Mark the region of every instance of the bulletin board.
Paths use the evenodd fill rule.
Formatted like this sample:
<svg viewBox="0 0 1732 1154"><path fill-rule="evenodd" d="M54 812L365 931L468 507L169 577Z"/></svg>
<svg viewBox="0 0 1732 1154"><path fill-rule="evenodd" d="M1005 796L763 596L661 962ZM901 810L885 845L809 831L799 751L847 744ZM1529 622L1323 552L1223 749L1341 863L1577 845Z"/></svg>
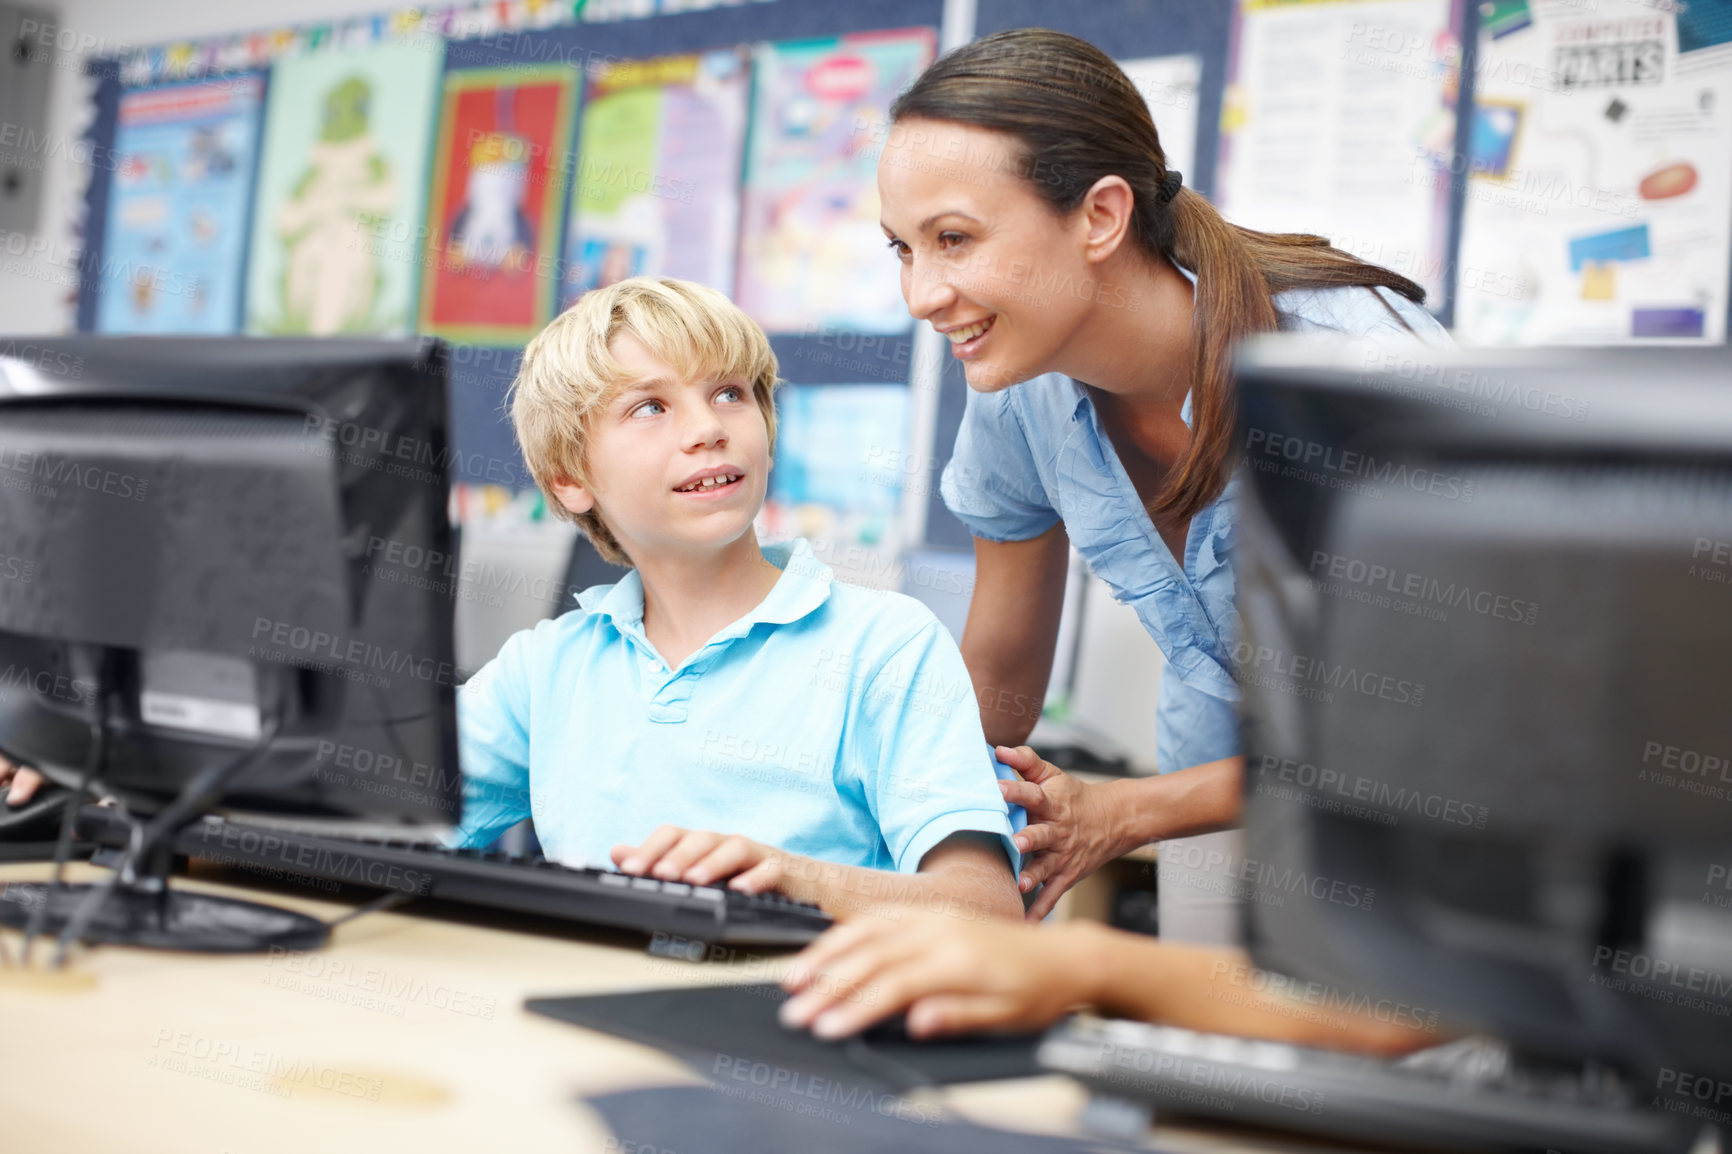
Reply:
<svg viewBox="0 0 1732 1154"><path fill-rule="evenodd" d="M868 0L841 5L828 0L778 0L774 3L721 8L603 24L580 24L520 34L451 42L446 51L446 69L521 68L538 64L646 60L682 54L721 51L760 41L789 41L913 26L939 27L943 12L943 0ZM807 385L907 382L912 347L911 324L899 334L863 334L824 328L806 332L770 333L784 378ZM515 371L516 356L453 357L454 434L466 458L519 460L503 400ZM565 175L567 189L576 186L581 175L570 165ZM894 282L895 262L887 253L883 276ZM582 162L583 144L580 132L573 154L574 164ZM561 236L559 252L569 252L568 237ZM455 474L452 480L484 480Z"/></svg>
<svg viewBox="0 0 1732 1154"><path fill-rule="evenodd" d="M548 6L497 6L530 14L539 23L505 32L463 24L495 6L471 6L456 20L411 9L356 18L377 36L433 21L433 45L443 60L436 91L490 73L521 78L539 70L568 71L575 87L621 63L742 52L741 45L786 46L900 29L942 27L945 0L776 0L608 22L559 23L570 11ZM1220 191L1221 126L1235 72L1235 3L1225 0L1106 0L1066 7L1039 0L978 0L973 13L974 37L1029 25L1077 35L1109 50L1142 91L1187 186L1211 197ZM575 228L582 188L583 130L576 110L567 118L574 140L561 158L548 146L538 179L548 190L535 209L499 218L532 261L580 274L551 281L555 296L533 302L532 315L465 327L426 316L427 284L419 278L384 304L413 309L410 323L456 339L452 387L460 461L518 460L502 402L524 337L590 280L603 280L602 259L647 260L656 232L606 196L594 199L593 237ZM1475 91L1476 77L1543 32L1547 22L1584 16L1565 0L1501 0L1460 6L1461 66L1452 138L1442 117L1434 143L1445 159L1486 169L1445 184L1447 231L1444 289L1429 303L1447 325L1470 277L1487 274L1462 262L1463 210L1469 192L1517 167L1534 152L1536 120L1516 113L1508 93ZM911 379L914 327L882 308L872 324L851 316L772 323L771 339L785 378L800 386L901 386ZM101 328L105 267L119 252L110 217L123 150L117 148L121 99L144 83L130 61L91 61L96 96L86 138L93 160L87 194L77 322L83 332ZM1564 278L1588 308L1632 294L1643 260L1655 259L1664 238L1651 228L1645 257L1638 237L1607 228L1578 230L1563 254ZM967 391L953 358L943 357L927 490L926 544L965 549L970 537L939 499L937 483L961 419ZM1709 340L1726 332L1732 291L1705 293L1700 322L1686 301L1629 302L1631 331ZM1681 164L1663 159L1633 181L1631 196L1671 213L1715 185L1703 165L1692 162L1698 183L1684 189ZM1720 20L1732 0L1700 0L1672 50L1698 68L1723 48ZM257 73L273 35L241 32L203 57L213 79ZM460 151L467 164L510 166L510 131L483 134L447 150L444 169ZM457 218L446 219L468 187L468 172L447 180L435 219L422 220L434 248L449 247ZM282 278L258 264L256 243L240 274L252 280ZM1464 336L1505 319L1487 315L1460 323ZM1595 12L1629 4L1659 11L1636 0L1604 0ZM255 191L247 213L260 228L260 195ZM895 281L895 261L885 255L883 284ZM669 236L687 225L670 218L658 226ZM809 415L815 427L833 420L817 407ZM745 200L749 182L744 158L738 195ZM453 480L486 481L458 467ZM862 257L856 276L876 277ZM745 71L753 71L757 53L747 49ZM600 254L592 271L584 265L594 247ZM272 68L266 98L281 78ZM1395 0L1365 0L1368 10Z"/></svg>

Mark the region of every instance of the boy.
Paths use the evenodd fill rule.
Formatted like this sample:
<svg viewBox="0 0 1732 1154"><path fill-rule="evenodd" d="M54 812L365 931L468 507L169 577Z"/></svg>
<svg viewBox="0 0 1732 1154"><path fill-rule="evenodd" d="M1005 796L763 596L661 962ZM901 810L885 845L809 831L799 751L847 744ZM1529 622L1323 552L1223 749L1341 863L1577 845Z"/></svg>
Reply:
<svg viewBox="0 0 1732 1154"><path fill-rule="evenodd" d="M803 541L761 550L752 524L765 496L775 429L776 360L762 331L721 293L689 282L640 276L588 293L529 344L512 391L512 418L529 468L552 503L584 531L606 559L633 569L619 583L585 590L576 610L516 635L459 693L459 732L466 801L458 844L483 845L531 812L548 855L570 863L611 861L625 872L758 892L774 889L833 908L889 898L1020 918L1012 831L959 650L930 612L910 598L837 584Z"/></svg>

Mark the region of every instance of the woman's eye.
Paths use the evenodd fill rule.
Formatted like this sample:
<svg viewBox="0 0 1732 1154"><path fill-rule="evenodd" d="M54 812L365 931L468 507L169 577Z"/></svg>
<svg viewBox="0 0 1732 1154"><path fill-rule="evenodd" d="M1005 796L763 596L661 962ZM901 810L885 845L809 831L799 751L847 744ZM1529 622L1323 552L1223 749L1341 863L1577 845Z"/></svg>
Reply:
<svg viewBox="0 0 1732 1154"><path fill-rule="evenodd" d="M888 241L888 246L895 254L900 259L906 259L910 255L910 251L907 245L903 242L897 239L892 239Z"/></svg>
<svg viewBox="0 0 1732 1154"><path fill-rule="evenodd" d="M939 235L939 243L942 248L952 248L966 240L966 238L963 234L955 232L944 232Z"/></svg>

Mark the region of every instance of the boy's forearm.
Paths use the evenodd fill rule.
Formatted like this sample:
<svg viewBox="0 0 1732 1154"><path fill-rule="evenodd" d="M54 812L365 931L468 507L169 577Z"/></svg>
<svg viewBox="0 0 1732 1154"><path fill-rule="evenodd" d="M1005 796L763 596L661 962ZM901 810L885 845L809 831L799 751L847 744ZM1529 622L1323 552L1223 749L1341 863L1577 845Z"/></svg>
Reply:
<svg viewBox="0 0 1732 1154"><path fill-rule="evenodd" d="M1268 1039L1302 1045L1396 1055L1439 1043L1434 1027L1381 1021L1367 1013L1322 1008L1267 992L1273 985L1242 950L1169 943L1087 922L1074 922L1045 931L1069 937L1062 947L1078 960L1078 999L1111 1014L1207 1032Z"/></svg>
<svg viewBox="0 0 1732 1154"><path fill-rule="evenodd" d="M786 869L791 884L783 888L793 896L816 902L834 916L841 918L875 907L905 905L970 920L998 917L1020 921L1024 910L1008 867L1000 855L998 870L973 868L973 863L944 864L910 874L843 865L796 857Z"/></svg>

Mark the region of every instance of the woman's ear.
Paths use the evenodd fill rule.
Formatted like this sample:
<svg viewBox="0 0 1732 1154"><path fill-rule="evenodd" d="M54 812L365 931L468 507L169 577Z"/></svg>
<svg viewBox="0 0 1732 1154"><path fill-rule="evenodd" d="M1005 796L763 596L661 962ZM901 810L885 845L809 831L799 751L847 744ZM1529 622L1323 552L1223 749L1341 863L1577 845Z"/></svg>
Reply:
<svg viewBox="0 0 1732 1154"><path fill-rule="evenodd" d="M593 494L587 487L566 479L550 482L550 487L561 506L574 515L578 515L590 512L595 508L596 502Z"/></svg>
<svg viewBox="0 0 1732 1154"><path fill-rule="evenodd" d="M1079 208L1084 226L1085 260L1097 264L1113 255L1121 247L1131 230L1136 196L1126 180L1118 175L1109 175L1101 178L1088 190Z"/></svg>

